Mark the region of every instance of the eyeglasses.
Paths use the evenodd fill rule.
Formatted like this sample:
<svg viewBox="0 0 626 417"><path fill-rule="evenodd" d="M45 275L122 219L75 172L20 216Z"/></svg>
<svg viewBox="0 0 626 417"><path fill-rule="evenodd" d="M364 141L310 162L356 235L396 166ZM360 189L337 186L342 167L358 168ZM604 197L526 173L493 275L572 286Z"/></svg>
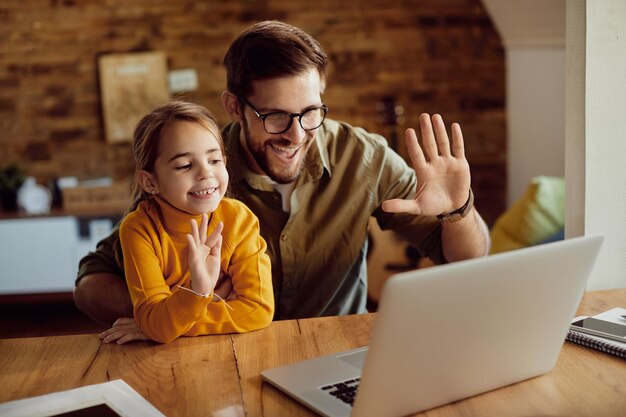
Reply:
<svg viewBox="0 0 626 417"><path fill-rule="evenodd" d="M265 131L270 134L278 134L286 132L292 126L293 118L297 117L299 123L303 130L310 131L319 128L325 119L328 107L322 104L322 106L309 109L302 113L288 113L284 111L276 111L263 114L259 113L253 105L245 98L239 97L240 100L250 107L258 118L262 120Z"/></svg>

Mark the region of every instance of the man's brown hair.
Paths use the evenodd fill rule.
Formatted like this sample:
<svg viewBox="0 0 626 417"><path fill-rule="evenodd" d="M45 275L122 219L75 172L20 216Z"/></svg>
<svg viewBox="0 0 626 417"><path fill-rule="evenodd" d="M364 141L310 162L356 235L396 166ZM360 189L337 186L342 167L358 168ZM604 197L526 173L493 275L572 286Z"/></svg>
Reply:
<svg viewBox="0 0 626 417"><path fill-rule="evenodd" d="M297 27L278 21L264 21L255 24L243 32L234 40L226 54L223 63L227 73L227 87L230 92L239 97L246 98L253 94L252 87L252 81L292 75L297 75L314 68L319 72L323 87L326 83L328 59L319 42L311 36Z"/></svg>

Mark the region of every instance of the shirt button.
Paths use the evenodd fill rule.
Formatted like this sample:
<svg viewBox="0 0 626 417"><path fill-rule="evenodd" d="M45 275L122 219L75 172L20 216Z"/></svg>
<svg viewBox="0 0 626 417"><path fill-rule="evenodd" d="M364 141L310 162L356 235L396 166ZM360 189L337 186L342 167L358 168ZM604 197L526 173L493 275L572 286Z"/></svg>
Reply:
<svg viewBox="0 0 626 417"><path fill-rule="evenodd" d="M282 234L280 238L281 240L282 241L286 241L287 239L287 234Z"/></svg>

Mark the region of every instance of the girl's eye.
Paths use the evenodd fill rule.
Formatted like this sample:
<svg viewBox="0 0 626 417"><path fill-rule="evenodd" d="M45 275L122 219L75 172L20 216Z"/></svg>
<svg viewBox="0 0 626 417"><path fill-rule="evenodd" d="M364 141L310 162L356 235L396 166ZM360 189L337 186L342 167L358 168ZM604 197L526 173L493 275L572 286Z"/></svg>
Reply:
<svg viewBox="0 0 626 417"><path fill-rule="evenodd" d="M183 170L191 168L191 164L186 164L186 165L175 167L176 170Z"/></svg>
<svg viewBox="0 0 626 417"><path fill-rule="evenodd" d="M222 160L220 159L213 159L215 160L210 160L209 163L213 165L216 165L222 162Z"/></svg>

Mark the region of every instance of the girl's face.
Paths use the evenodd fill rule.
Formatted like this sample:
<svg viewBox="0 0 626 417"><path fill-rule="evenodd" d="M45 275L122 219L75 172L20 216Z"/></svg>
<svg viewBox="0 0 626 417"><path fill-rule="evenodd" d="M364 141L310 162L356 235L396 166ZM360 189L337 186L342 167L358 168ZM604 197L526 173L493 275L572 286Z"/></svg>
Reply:
<svg viewBox="0 0 626 417"><path fill-rule="evenodd" d="M225 165L224 157L217 139L206 129L201 124L185 121L176 121L167 125L163 131L160 143L159 155L156 161L153 174L142 171L144 176L148 175L150 181L155 188L151 190L144 188L148 192L155 191L165 200L178 209L194 215L213 212L217 208L227 189L229 177ZM142 186L147 181L141 181Z"/></svg>

